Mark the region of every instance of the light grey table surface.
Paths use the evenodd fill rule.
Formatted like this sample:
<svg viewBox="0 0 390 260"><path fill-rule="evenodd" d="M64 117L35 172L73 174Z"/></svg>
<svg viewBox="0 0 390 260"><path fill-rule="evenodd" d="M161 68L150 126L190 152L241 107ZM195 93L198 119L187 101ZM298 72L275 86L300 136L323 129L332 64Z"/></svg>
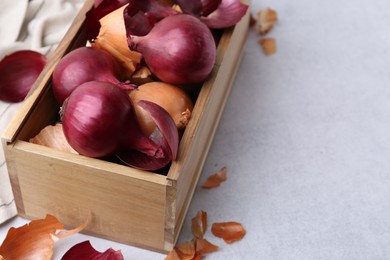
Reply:
<svg viewBox="0 0 390 260"><path fill-rule="evenodd" d="M219 251L208 255L205 259L268 259L276 260L297 259L301 260L324 259L390 259L390 14L390 1L384 0L362 1L331 0L327 1L305 0L258 1L252 0L252 12L256 13L259 9L269 6L278 11L279 21L269 36L277 40L277 53L271 56L264 56L257 41L260 37L251 30L248 37L241 65L204 168L200 183L222 166L228 166L228 180L216 189L208 190L197 188L181 233L180 242L191 238L190 221L198 210L208 211L209 223L234 220L242 223L248 232L241 241L228 245L207 231L206 238L221 247ZM96 249L104 250L110 247L121 250L126 259L163 259L164 255L84 235L78 234L57 242L55 248L55 259L59 259L73 244L89 239ZM0 227L0 241L4 238L9 227L22 225L28 221L18 217Z"/></svg>

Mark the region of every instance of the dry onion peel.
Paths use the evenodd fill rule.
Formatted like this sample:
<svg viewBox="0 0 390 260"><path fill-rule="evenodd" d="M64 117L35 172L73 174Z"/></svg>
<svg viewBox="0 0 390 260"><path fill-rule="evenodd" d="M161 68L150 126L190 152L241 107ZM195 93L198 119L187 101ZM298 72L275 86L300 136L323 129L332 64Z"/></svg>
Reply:
<svg viewBox="0 0 390 260"><path fill-rule="evenodd" d="M217 237L221 238L227 243L231 243L235 241L240 240L245 236L246 232L246 231L243 226L239 223L237 222L231 221L229 222L225 222L213 223L211 228L211 232Z"/></svg>
<svg viewBox="0 0 390 260"><path fill-rule="evenodd" d="M196 254L198 256L202 256L206 254L211 252L216 251L219 249L219 246L213 244L206 239L202 238L196 238L195 242Z"/></svg>
<svg viewBox="0 0 390 260"><path fill-rule="evenodd" d="M165 110L155 103L144 100L140 100L137 104L150 114L151 118L153 119L157 126L154 131L149 137L152 140L162 149L164 156L159 158L150 156L133 150L125 152L118 153L117 156L121 161L130 166L141 169L148 170L157 170L162 168L169 164L172 161L176 160L179 142L179 135L175 124L171 116Z"/></svg>
<svg viewBox="0 0 390 260"><path fill-rule="evenodd" d="M192 234L193 234L195 238L203 238L205 233L207 229L207 212L201 210L199 211L198 211L196 215L192 218L191 225Z"/></svg>
<svg viewBox="0 0 390 260"><path fill-rule="evenodd" d="M139 66L132 74L130 78L130 81L139 86L147 83L153 82L154 80L153 76L150 70L145 66Z"/></svg>
<svg viewBox="0 0 390 260"><path fill-rule="evenodd" d="M158 129L160 130L168 144L170 149L171 155L172 160L175 160L177 155L179 141L178 132L171 116L160 106L154 103L144 100L138 101L138 105L149 112L154 119Z"/></svg>
<svg viewBox="0 0 390 260"><path fill-rule="evenodd" d="M170 251L165 259L166 260L177 260L175 259L184 260L192 260L199 259L208 253L215 251L219 249L219 247L211 243L207 240L202 238L196 238L196 239L188 241L186 241L174 247L174 249Z"/></svg>
<svg viewBox="0 0 390 260"><path fill-rule="evenodd" d="M65 231L63 224L58 221L58 219L51 215L47 215L45 219L34 220L27 224L17 228L11 227L5 239L0 247L0 255L5 259L32 259L30 260L39 259L51 259L53 255L53 248L54 244L57 240L81 231L85 227L87 223L85 223L74 229Z"/></svg>
<svg viewBox="0 0 390 260"><path fill-rule="evenodd" d="M177 0L177 3L183 11L185 13L191 14L197 17L207 24L208 27L214 29L220 29L229 27L234 25L241 20L241 19L245 14L248 8L248 5L244 4L239 0Z"/></svg>
<svg viewBox="0 0 390 260"><path fill-rule="evenodd" d="M86 29L85 30L88 38L91 42L95 42L94 41L98 35L100 30L100 19L119 8L123 6L129 2L129 0L117 0L111 1L103 0L99 0L95 5L93 9L92 9L86 13L85 25Z"/></svg>
<svg viewBox="0 0 390 260"><path fill-rule="evenodd" d="M54 125L49 125L44 128L34 137L29 140L29 142L41 145L52 148L56 149L55 150L78 154L69 144L66 139L64 135L62 125L61 123L58 123Z"/></svg>
<svg viewBox="0 0 390 260"><path fill-rule="evenodd" d="M196 253L194 240L190 241L187 241L180 244L175 247L175 249L181 260L190 260L194 258Z"/></svg>
<svg viewBox="0 0 390 260"><path fill-rule="evenodd" d="M209 176L205 182L203 183L202 188L210 189L218 186L223 182L227 180L227 167L222 167L219 171Z"/></svg>
<svg viewBox="0 0 390 260"><path fill-rule="evenodd" d="M248 9L248 5L244 4L239 0L221 0L217 8L212 12L206 16L199 17L209 28L218 29L227 28L234 25L241 20L241 19L246 13ZM193 0L186 0L189 1Z"/></svg>
<svg viewBox="0 0 390 260"><path fill-rule="evenodd" d="M123 75L130 77L132 73L136 70L141 61L142 55L138 52L132 51L128 48L126 35L126 31L125 27L124 22L123 12L126 6L125 5L108 14L100 19L101 28L100 26L99 34L91 46L98 48L103 49L110 53L118 62L121 66L123 70Z"/></svg>
<svg viewBox="0 0 390 260"><path fill-rule="evenodd" d="M156 0L135 0L131 1L127 0L117 0L113 1L109 0L102 0L99 4L89 11L86 15L86 31L88 38L91 42L94 42L99 34L101 27L100 20L107 15L124 6L127 5L124 11L129 17L128 23L134 24L132 34L137 35L145 35L157 21L161 20L165 16L178 13L176 10Z"/></svg>
<svg viewBox="0 0 390 260"><path fill-rule="evenodd" d="M276 11L270 8L265 8L267 9L261 10L257 13L257 19L256 23L258 28L257 29L259 33L259 34L264 35L268 33L273 27L275 23L276 23L278 19Z"/></svg>
<svg viewBox="0 0 390 260"><path fill-rule="evenodd" d="M156 0L132 0L129 4L125 9L124 14L125 23L127 32L127 35L142 36L148 34L153 27L157 23L168 16L175 15L179 13L178 11L173 8L162 3Z"/></svg>
<svg viewBox="0 0 390 260"><path fill-rule="evenodd" d="M105 260L122 260L124 259L122 254L120 250L115 250L111 248L110 248L103 252L100 252L93 248L89 240L82 242L75 245L67 251L61 259L62 260L86 259Z"/></svg>
<svg viewBox="0 0 390 260"><path fill-rule="evenodd" d="M191 240L185 241L182 243L175 246L174 249L169 252L165 260L173 260L180 259L178 260L189 259L193 260L196 259L201 259L201 257L210 252L218 250L219 248L218 246L213 244L203 237L206 231L207 225L207 212L199 210L192 220L192 225L191 227L194 238Z"/></svg>
<svg viewBox="0 0 390 260"><path fill-rule="evenodd" d="M274 38L270 37L271 38L263 38L259 40L259 44L262 46L263 52L264 54L268 56L273 54L276 53L276 40Z"/></svg>
<svg viewBox="0 0 390 260"><path fill-rule="evenodd" d="M170 251L169 251L165 259L166 260L181 260L180 256L179 255L175 249L174 249Z"/></svg>

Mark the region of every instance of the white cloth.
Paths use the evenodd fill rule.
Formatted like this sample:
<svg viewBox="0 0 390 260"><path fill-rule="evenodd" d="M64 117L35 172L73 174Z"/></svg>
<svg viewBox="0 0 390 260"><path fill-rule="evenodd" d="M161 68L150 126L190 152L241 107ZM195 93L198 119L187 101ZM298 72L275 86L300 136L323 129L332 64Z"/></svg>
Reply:
<svg viewBox="0 0 390 260"><path fill-rule="evenodd" d="M15 51L25 49L34 50L48 56L52 53L68 29L71 23L84 2L83 0L2 0L0 2L0 59L9 54ZM16 214L16 210L15 206L4 157L3 151L1 148L0 157L0 224ZM10 120L21 103L12 104L0 101L0 133L2 134Z"/></svg>

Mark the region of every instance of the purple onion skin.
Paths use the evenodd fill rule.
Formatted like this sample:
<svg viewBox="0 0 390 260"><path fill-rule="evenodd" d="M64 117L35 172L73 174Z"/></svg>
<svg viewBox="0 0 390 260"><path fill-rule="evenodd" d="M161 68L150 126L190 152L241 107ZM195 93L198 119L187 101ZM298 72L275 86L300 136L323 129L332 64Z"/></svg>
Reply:
<svg viewBox="0 0 390 260"><path fill-rule="evenodd" d="M141 37L133 36L128 36L129 45L130 49L134 49L142 53L146 63L152 72L162 81L173 84L189 84L198 83L204 81L212 71L216 57L216 45L212 34L209 28L197 18L191 15L183 14L178 14L166 17L156 24L147 35Z"/></svg>
<svg viewBox="0 0 390 260"><path fill-rule="evenodd" d="M93 260L123 260L124 258L120 250L116 251L114 249L110 248L103 252L100 252L95 249L91 244L89 240L85 241L77 244L72 247L65 253L61 259L62 260L88 259Z"/></svg>
<svg viewBox="0 0 390 260"><path fill-rule="evenodd" d="M14 103L23 101L46 64L47 61L45 56L37 52L29 50L20 50L12 53L4 57L0 62L0 100L7 102Z"/></svg>
<svg viewBox="0 0 390 260"><path fill-rule="evenodd" d="M117 87L111 83L105 82L92 81L83 84L76 88L66 100L62 108L62 120L64 133L67 140L72 147L78 152L83 155L91 157L102 157L110 155L123 150L134 149L152 156L162 156L159 152L158 146L142 134L135 116L134 108L126 92Z"/></svg>
<svg viewBox="0 0 390 260"><path fill-rule="evenodd" d="M179 137L177 128L171 116L165 110L155 103L144 100L139 100L138 105L147 111L155 122L157 126L154 131L149 137L151 139L160 146L165 156L160 158L151 157L136 151L127 151L117 154L117 157L124 163L128 165L139 169L151 171L158 170L168 165L171 161L176 160L179 142Z"/></svg>
<svg viewBox="0 0 390 260"><path fill-rule="evenodd" d="M239 0L221 0L217 8L206 16L200 17L201 21L205 23L209 28L216 29L220 29L227 28L234 25L239 22L246 13L249 7L249 6L243 3Z"/></svg>
<svg viewBox="0 0 390 260"><path fill-rule="evenodd" d="M117 85L122 83L118 79L121 72L121 68L115 59L108 53L102 50L90 47L80 47L70 52L62 58L54 70L52 79L54 96L59 104L61 105L64 101L72 92L75 88L84 83L90 81L106 81Z"/></svg>

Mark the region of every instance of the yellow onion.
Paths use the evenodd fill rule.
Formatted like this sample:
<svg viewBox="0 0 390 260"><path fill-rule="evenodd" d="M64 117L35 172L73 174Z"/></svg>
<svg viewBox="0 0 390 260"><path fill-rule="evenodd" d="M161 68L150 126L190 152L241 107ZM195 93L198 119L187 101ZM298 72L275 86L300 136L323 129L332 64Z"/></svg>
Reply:
<svg viewBox="0 0 390 260"><path fill-rule="evenodd" d="M102 18L100 20L101 27L100 28L99 34L93 43L94 47L103 49L110 53L118 62L121 66L125 75L129 76L135 71L137 66L141 61L142 55L138 52L130 50L127 43L126 31L124 21L123 14L124 8L128 5L125 5L108 14Z"/></svg>
<svg viewBox="0 0 390 260"><path fill-rule="evenodd" d="M142 131L148 136L153 132L156 127L155 123L147 112L136 104L141 100L144 100L152 102L160 106L166 110L172 118L180 132L182 132L187 125L190 119L193 108L193 102L187 93L179 87L167 83L155 81L141 85L135 90L131 91L129 95L134 104L136 115Z"/></svg>

